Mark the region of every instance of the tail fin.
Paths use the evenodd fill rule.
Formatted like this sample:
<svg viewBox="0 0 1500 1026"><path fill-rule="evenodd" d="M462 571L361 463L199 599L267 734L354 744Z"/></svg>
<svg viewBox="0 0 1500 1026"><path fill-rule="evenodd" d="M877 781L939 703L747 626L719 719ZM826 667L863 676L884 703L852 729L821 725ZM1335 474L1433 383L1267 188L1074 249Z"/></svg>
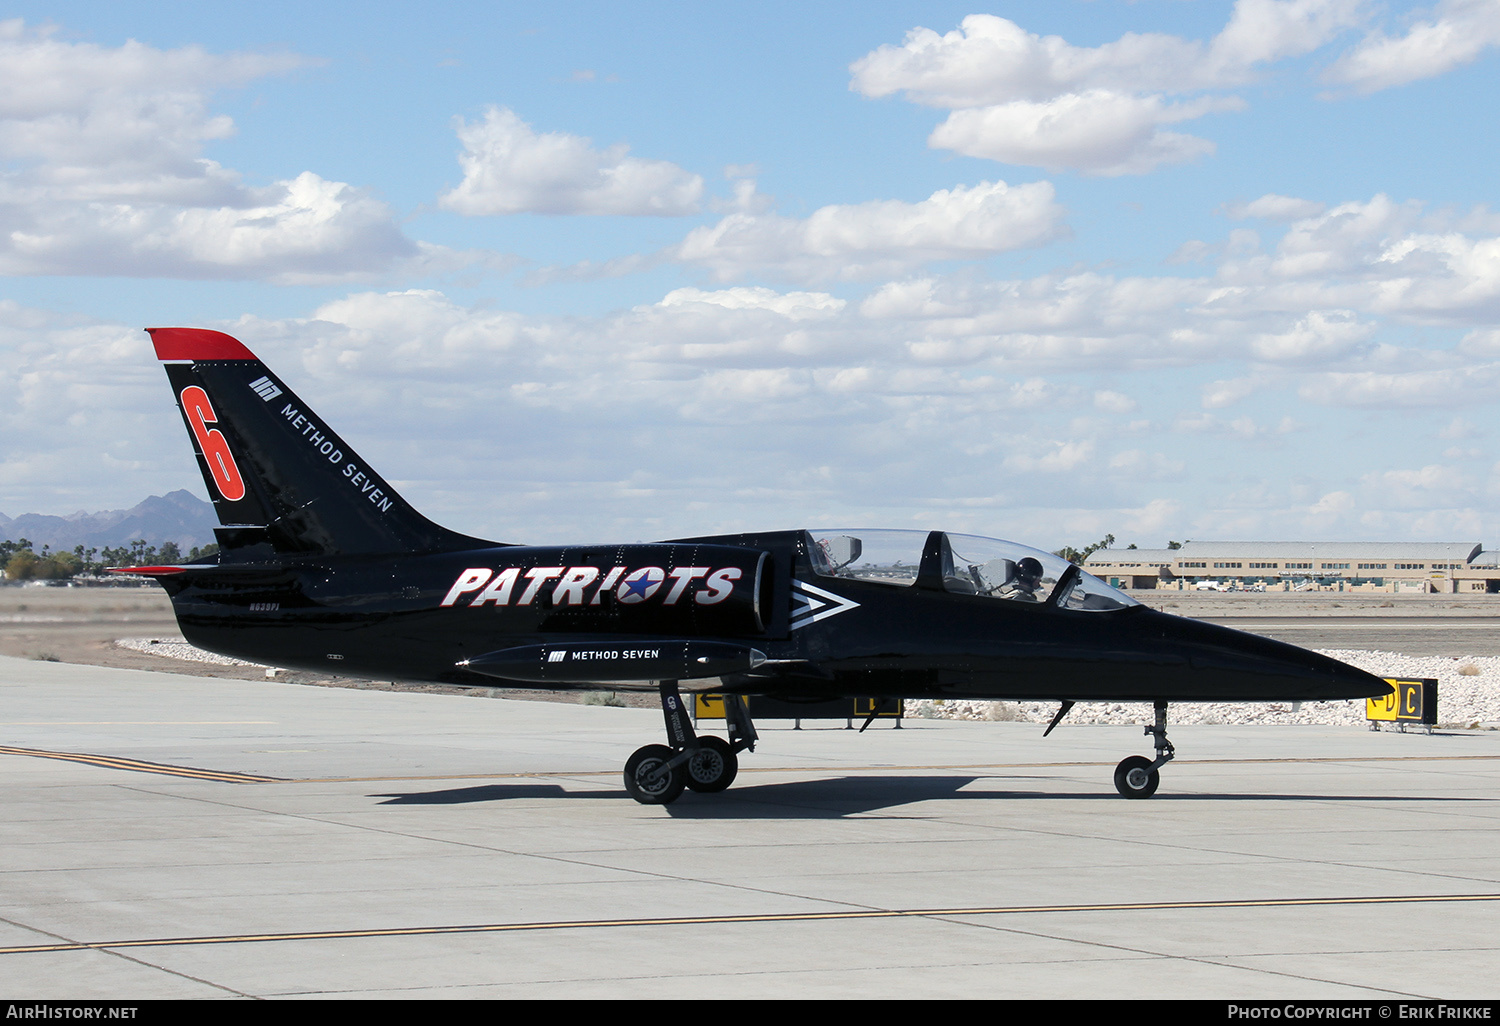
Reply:
<svg viewBox="0 0 1500 1026"><path fill-rule="evenodd" d="M223 527L216 532L226 559L251 557L255 550L268 554L384 554L449 551L496 544L450 531L424 518L320 419L242 343L226 334L201 328L147 328L167 374L193 443L206 484Z"/></svg>

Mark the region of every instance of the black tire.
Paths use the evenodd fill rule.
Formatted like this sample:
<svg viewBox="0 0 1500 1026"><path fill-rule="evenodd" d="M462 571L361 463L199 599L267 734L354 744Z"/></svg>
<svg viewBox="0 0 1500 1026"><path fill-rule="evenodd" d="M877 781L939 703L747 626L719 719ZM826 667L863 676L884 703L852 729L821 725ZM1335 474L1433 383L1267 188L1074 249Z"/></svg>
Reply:
<svg viewBox="0 0 1500 1026"><path fill-rule="evenodd" d="M652 780L647 779L653 772L677 755L671 748L661 745L648 745L637 750L627 761L624 771L624 784L631 797L643 804L669 804L680 796L684 788L684 774L681 767L671 769Z"/></svg>
<svg viewBox="0 0 1500 1026"><path fill-rule="evenodd" d="M698 793L715 793L723 791L731 785L737 774L737 757L728 743L716 736L698 736L699 748L691 756L683 768L686 786Z"/></svg>
<svg viewBox="0 0 1500 1026"><path fill-rule="evenodd" d="M1150 797L1157 791L1160 781L1159 771L1152 767L1152 760L1137 755L1121 760L1114 772L1114 783L1117 790L1123 797L1134 799L1142 799Z"/></svg>

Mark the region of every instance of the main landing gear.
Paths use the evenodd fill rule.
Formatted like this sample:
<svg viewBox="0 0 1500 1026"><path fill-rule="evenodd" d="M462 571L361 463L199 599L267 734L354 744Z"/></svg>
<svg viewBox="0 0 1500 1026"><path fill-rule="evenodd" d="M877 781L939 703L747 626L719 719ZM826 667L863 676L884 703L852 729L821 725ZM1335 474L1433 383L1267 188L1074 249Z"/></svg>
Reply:
<svg viewBox="0 0 1500 1026"><path fill-rule="evenodd" d="M1139 756L1128 757L1120 762L1114 772L1114 783L1117 790L1123 797L1137 799L1148 798L1156 792L1160 782L1159 768L1174 758L1175 750L1166 735L1166 701L1156 701L1154 705L1155 717L1154 725L1145 727L1144 734L1153 736L1156 755L1155 761Z"/></svg>
<svg viewBox="0 0 1500 1026"><path fill-rule="evenodd" d="M753 749L757 736L742 699L732 695L723 696L729 741L712 736L696 734L675 680L661 681L659 686L669 745L647 745L636 751L625 764L624 785L634 799L644 804L668 804L677 799L686 788L702 793L716 793L729 787L737 773L737 753Z"/></svg>

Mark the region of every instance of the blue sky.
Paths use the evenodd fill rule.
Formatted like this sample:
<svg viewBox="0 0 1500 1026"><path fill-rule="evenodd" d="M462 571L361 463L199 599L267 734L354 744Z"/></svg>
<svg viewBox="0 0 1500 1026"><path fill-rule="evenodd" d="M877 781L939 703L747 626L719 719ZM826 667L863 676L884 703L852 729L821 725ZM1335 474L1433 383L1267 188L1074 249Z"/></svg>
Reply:
<svg viewBox="0 0 1500 1026"><path fill-rule="evenodd" d="M128 507L146 494L202 485L142 327L177 323L221 328L241 337L422 510L457 529L507 540L631 539L819 524L953 529L1058 547L1103 536L1155 547L1170 538L1496 540L1500 366L1500 214L1493 207L1500 0L1378 3L1361 0L1057 0L1045 3L387 5L259 4L253 15L205 4L12 3L0 22L0 513Z"/></svg>

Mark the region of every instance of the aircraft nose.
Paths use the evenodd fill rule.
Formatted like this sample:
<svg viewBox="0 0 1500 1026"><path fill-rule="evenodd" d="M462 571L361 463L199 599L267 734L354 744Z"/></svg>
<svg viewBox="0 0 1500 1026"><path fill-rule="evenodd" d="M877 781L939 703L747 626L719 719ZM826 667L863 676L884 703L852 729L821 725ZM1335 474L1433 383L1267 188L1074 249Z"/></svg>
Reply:
<svg viewBox="0 0 1500 1026"><path fill-rule="evenodd" d="M1374 697L1389 693L1390 685L1375 675L1325 655L1279 641L1214 624L1160 613L1159 630L1182 646L1192 672L1203 694L1246 700L1335 700Z"/></svg>
<svg viewBox="0 0 1500 1026"><path fill-rule="evenodd" d="M1312 675L1323 678L1327 683L1323 686L1329 693L1326 697L1355 699L1380 696L1390 691L1391 685L1381 678L1361 669L1328 656L1287 645L1286 647L1300 654L1301 659L1310 663L1308 669Z"/></svg>

